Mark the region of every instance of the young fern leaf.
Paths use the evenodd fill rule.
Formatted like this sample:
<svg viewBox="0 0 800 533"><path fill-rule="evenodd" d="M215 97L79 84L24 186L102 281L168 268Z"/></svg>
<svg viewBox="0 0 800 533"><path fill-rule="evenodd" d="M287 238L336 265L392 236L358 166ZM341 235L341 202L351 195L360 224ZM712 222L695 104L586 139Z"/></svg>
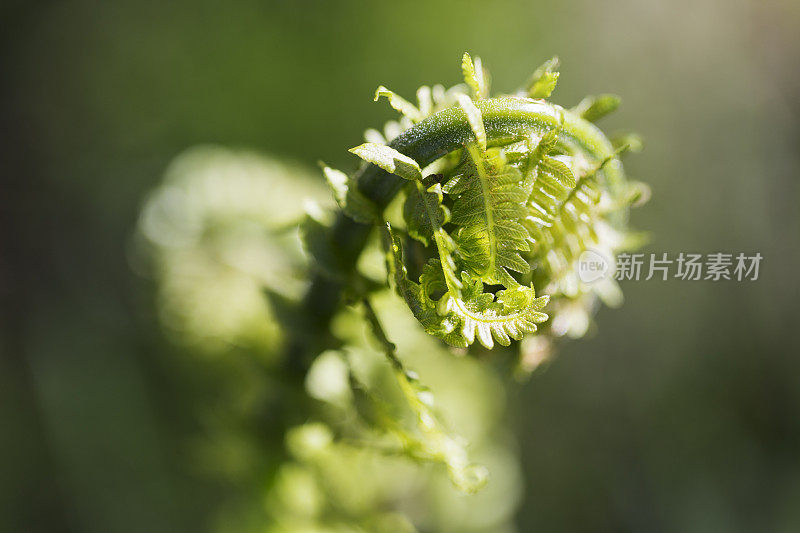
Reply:
<svg viewBox="0 0 800 533"><path fill-rule="evenodd" d="M575 179L571 170L568 165L569 160L566 156L552 155L556 149L558 130L552 130L542 137L530 155L528 160L524 167L525 174L524 178L525 188L530 191L527 203L528 209L527 222L546 227L550 225L558 210L566 198L576 185Z"/></svg>
<svg viewBox="0 0 800 533"><path fill-rule="evenodd" d="M445 224L450 221L451 215L449 209L442 204L442 191L441 186L438 182L439 176L428 176L419 186L415 185L410 188L404 203L403 214L409 235L428 248L434 237L434 233Z"/></svg>
<svg viewBox="0 0 800 533"><path fill-rule="evenodd" d="M630 153L640 153L644 147L644 140L640 135L634 132L624 132L622 133L618 133L611 138L611 141L614 148L617 151L622 155Z"/></svg>
<svg viewBox="0 0 800 533"><path fill-rule="evenodd" d="M381 85L376 89L374 99L376 102L382 97L387 98L391 107L413 122L419 122L425 115L418 108L411 103L385 87Z"/></svg>
<svg viewBox="0 0 800 533"><path fill-rule="evenodd" d="M446 279L440 260L433 259L424 267L419 284L409 280L403 260L401 240L389 229L389 271L397 291L404 299L414 315L428 333L437 336L452 346L467 347L477 339L487 348L493 348L495 340L506 347L511 339L520 340L525 333L535 332L538 325L549 317L541 311L549 300L548 296L536 297L532 287L517 286L497 292L497 299L490 293L483 292L483 283L465 272L461 272L463 290L454 291ZM437 302L433 299L441 293L445 293Z"/></svg>
<svg viewBox="0 0 800 533"><path fill-rule="evenodd" d="M469 145L464 151L462 161L444 187L444 191L454 199L452 222L459 227L455 237L459 255L470 273L488 284L502 284L508 288L518 285L508 270L525 273L530 270L529 264L521 257L520 251L529 251L529 233L519 221L526 216L525 202L529 196L522 186L522 176L518 169L504 164L497 155L494 160L474 145Z"/></svg>
<svg viewBox="0 0 800 533"><path fill-rule="evenodd" d="M375 205L360 192L349 177L344 173L338 170L328 167L324 163L320 163L323 168L323 172L337 204L343 212L356 221L366 224L372 224L379 220L380 216L378 210Z"/></svg>
<svg viewBox="0 0 800 533"><path fill-rule="evenodd" d="M483 292L483 284L480 279L473 278L465 272L461 272L464 286L461 299L450 293L446 294L436 306L439 311L458 318L462 334L467 345L471 345L477 337L481 344L488 349L494 348L494 340L504 346L508 346L511 339L520 340L524 334L536 332L537 325L547 320L548 315L541 311L549 300L548 295L536 298L533 287L516 286L498 292L496 298L490 293Z"/></svg>
<svg viewBox="0 0 800 533"><path fill-rule="evenodd" d="M454 184L449 193L459 195L454 205L454 212L460 213L450 221L459 226L458 241L454 241L439 224L434 233L440 260L428 262L421 278L423 302L433 301L432 287L447 289L436 305L437 312L444 317L440 325L444 340L458 346L470 346L477 339L490 350L496 341L505 346L510 345L510 339L520 340L523 334L536 331L537 325L549 317L539 311L548 303L549 297L536 298L533 287L523 287L507 272L506 267L525 273L530 267L518 254L517 249L528 249L526 239L528 232L512 217L525 215L522 205L526 194L512 186L519 179L490 173L492 168L474 145L469 145L466 150L473 165L464 167L447 185ZM474 275L462 270L459 281L453 254L456 249L467 265L470 257L477 259L472 266L479 264L485 275ZM483 282L503 284L506 288L495 295L483 292ZM427 204L426 212L432 226L436 225L434 206ZM437 184L436 207L441 206L442 196ZM421 182L417 182L418 193L423 193ZM474 198L480 198L476 211ZM457 343L453 343L454 334L459 335ZM487 243L491 251L486 255Z"/></svg>
<svg viewBox="0 0 800 533"><path fill-rule="evenodd" d="M584 119L591 122L595 122L614 111L619 107L621 100L618 96L611 94L604 94L595 96L588 96L581 101L572 111Z"/></svg>
<svg viewBox="0 0 800 533"><path fill-rule="evenodd" d="M425 275L421 279L419 284L409 279L403 258L403 252L400 238L395 234L387 224L386 228L385 243L387 249L387 270L398 294L403 298L415 317L429 334L436 336L453 346L464 347L468 345L465 338L457 328L459 322L455 317L439 314L436 309L436 304L431 298L428 291L433 289L431 283L439 283L444 292L448 290L441 264L438 260L433 260L424 268L429 272L427 280L423 280Z"/></svg>
<svg viewBox="0 0 800 533"><path fill-rule="evenodd" d="M351 176L323 165L323 171L340 210L334 218L312 207L300 230L313 279L302 302L270 300L288 335L280 376L301 387L313 355L330 348L356 355L353 337L329 326L343 304L363 301L365 317L391 366L414 422L396 412L396 406L359 384L352 363L349 369L352 405L340 393L348 390L327 380L323 388L305 384L337 407L329 412L341 426L342 443L354 435L380 436L372 445L377 452L389 440L392 451L414 460L443 464L456 487L474 493L486 480L486 469L470 462L464 442L450 432L437 417L432 394L401 361L365 295L385 287L375 281L370 231L379 228L397 193L404 192L403 216L407 234L396 234L387 223L383 228L388 279L425 331L451 345L466 348L478 341L488 349L522 339L550 318L542 311L549 303L552 317L535 340L547 347L555 336L584 334L599 298L610 304L608 286L615 282L607 278L592 285L580 279L578 257L591 247L611 258L638 236L628 229L628 208L649 197L647 186L626 180L619 157L623 150L635 150L641 143L633 136L612 142L592 123L617 107L620 100L610 94L586 99L570 112L547 101L558 81L557 59L544 63L516 96L488 97L489 79L479 59L465 54L461 63L466 83L447 89L440 85L418 89L416 105L380 86L374 99L384 98L403 116L365 134L367 142L350 150L366 162ZM314 515L336 518L351 514L349 507L314 508ZM341 417L340 406L367 425L368 432L350 432L351 416ZM264 206L248 192L245 212L248 229L252 225L250 205ZM530 348L520 347L522 367L532 369ZM276 197L270 176L265 197ZM415 239L406 258L401 244ZM394 502L380 497L378 505L394 508ZM210 198L209 213L216 217L217 203ZM163 257L163 268L174 262Z"/></svg>
<svg viewBox="0 0 800 533"><path fill-rule="evenodd" d="M474 100L487 98L489 90L489 84L488 75L482 66L482 63L479 57L471 58L470 54L465 52L462 58L462 70L465 82L470 87Z"/></svg>
<svg viewBox="0 0 800 533"><path fill-rule="evenodd" d="M368 142L348 150L369 163L375 164L386 171L408 180L414 181L422 179L422 173L420 168L416 161L409 157L388 146Z"/></svg>
<svg viewBox="0 0 800 533"><path fill-rule="evenodd" d="M413 232L415 220L424 220L426 225L430 228L438 254L441 268L448 291L458 295L463 285L457 274L457 269L454 258L457 245L450 235L444 230L443 225L450 221L450 211L442 204L443 198L441 185L436 183L426 190L421 181L417 181L410 197L421 198L423 209L412 214L411 218L406 220Z"/></svg>
<svg viewBox="0 0 800 533"><path fill-rule="evenodd" d="M470 98L462 94L458 94L456 97L460 106L465 113L470 126L478 144L482 150L487 150L487 141L485 128L480 110L478 109Z"/></svg>
<svg viewBox="0 0 800 533"><path fill-rule="evenodd" d="M548 317L539 311L548 301L547 297L535 298L533 287L521 287L506 269L525 273L530 267L519 254L520 250L528 250L528 233L518 220L525 215L524 202L527 195L520 185L521 176L518 170L491 162L476 145L468 145L463 163L447 183L448 194L456 197L453 219L443 203L442 189L438 181L426 189L416 162L387 146L365 144L350 150L362 158L404 178L413 180L414 187L410 192L404 209L410 234L425 244L432 238L436 245L439 267L446 292L434 308L432 296L407 279L399 241L392 239L395 284L414 314L429 333L433 334L456 346L469 346L477 339L489 349L495 341L508 346L511 338L520 339L523 334L535 331L538 324ZM483 292L483 282L503 285L507 288L495 295ZM445 231L444 226L448 221L458 226L457 242ZM462 270L460 277L454 256L456 251L472 274ZM440 317L434 318L430 312L433 307Z"/></svg>
<svg viewBox="0 0 800 533"><path fill-rule="evenodd" d="M410 193L404 211L408 215L407 222L410 234L427 245L431 236L435 242L448 286L452 290L457 292L461 287L461 283L456 273L456 266L453 259L456 244L442 226L450 220L450 212L442 203L443 198L441 186L438 182L426 189L423 183L421 171L417 163L412 159L387 146L366 143L349 150L363 159L379 166L385 170L413 182L414 187Z"/></svg>
<svg viewBox="0 0 800 533"><path fill-rule="evenodd" d="M541 99L550 97L556 86L559 76L557 69L559 65L559 61L558 57L554 57L541 65L532 75L526 86L525 93L528 97L533 98Z"/></svg>
<svg viewBox="0 0 800 533"><path fill-rule="evenodd" d="M579 290L573 279L574 265L581 253L597 245L601 240L597 231L604 222L604 216L607 211L600 206L603 198L610 198L608 191L604 190L603 177L603 167L617 156L612 156L587 168L575 168L575 173L581 173L571 189L560 188L558 198L545 195L532 196L531 207L539 213L546 212L548 216L546 224L539 220L528 227L537 242L532 251L542 266L543 272L551 282L559 286L559 291L568 296L577 296ZM630 203L624 204L611 200L608 207L617 210L628 207Z"/></svg>
<svg viewBox="0 0 800 533"><path fill-rule="evenodd" d="M355 192L359 192L384 209L399 190L407 191L403 211L408 236L423 244L413 248L413 263L422 269L418 280L408 279L399 239L390 236L390 272L397 289L426 330L455 346L468 346L477 340L490 347L532 331L547 317L541 311L548 298L537 298L528 280L553 297L556 310L564 302L583 298L583 307L589 314L603 285L589 286L578 279L575 263L579 255L593 245L613 256L627 237L627 208L647 197L647 189L626 180L618 156L621 149L636 148L636 138L625 138L614 145L592 122L616 108L620 99L610 95L586 98L572 112L544 100L551 95L558 79L557 58L544 62L517 96L488 97L488 77L478 59L465 54L461 61L465 84L446 90L440 85L418 89L416 106L380 86L375 98L385 97L404 117L387 124L383 131L369 130L366 143L350 150L367 162L353 177L357 189L339 175L327 171L338 202L349 217L366 221L369 213ZM340 224L332 230L343 247L366 242L367 229ZM422 166L434 171L423 179ZM389 173L408 181L404 184ZM360 235L353 240L348 232Z"/></svg>

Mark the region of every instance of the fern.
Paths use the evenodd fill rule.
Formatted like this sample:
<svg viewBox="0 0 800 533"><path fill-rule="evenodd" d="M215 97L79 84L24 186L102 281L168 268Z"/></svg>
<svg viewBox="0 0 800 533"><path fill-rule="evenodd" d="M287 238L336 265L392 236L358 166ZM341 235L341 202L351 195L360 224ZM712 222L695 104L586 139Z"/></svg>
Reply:
<svg viewBox="0 0 800 533"><path fill-rule="evenodd" d="M548 316L541 312L549 298L545 296L536 298L532 287L515 286L498 292L496 296L483 291L483 282L463 271L457 289L447 277L454 275L450 266L442 267L441 259L433 259L426 265L418 283L409 280L404 265L400 240L394 233L390 237L391 253L390 271L397 291L404 298L412 312L429 333L438 336L453 346L467 347L477 339L487 348L492 348L495 341L507 347L512 339L520 340L523 334L536 331L537 325L546 320ZM443 292L442 296L435 301L434 296Z"/></svg>
<svg viewBox="0 0 800 533"><path fill-rule="evenodd" d="M380 215L375 205L360 192L349 177L344 173L340 171L329 167L323 163L320 163L327 182L337 204L343 212L357 222L369 224L373 223L380 219Z"/></svg>
<svg viewBox="0 0 800 533"><path fill-rule="evenodd" d="M524 93L531 98L546 98L550 97L556 86L559 76L557 69L559 65L559 58L553 57L540 66L533 74L527 84Z"/></svg>
<svg viewBox="0 0 800 533"><path fill-rule="evenodd" d="M509 342L535 330L548 317L541 311L549 297L574 299L595 290L578 283L574 264L582 252L594 246L616 251L598 235L598 227L612 228L640 190L623 179L614 148L591 123L617 107L619 100L609 94L585 99L572 112L552 105L541 119L518 129L498 120L488 98L488 76L479 61L465 54L461 63L466 86L453 89L453 110L459 110L469 132L450 155L436 162L437 173L423 177L422 163L392 146L370 142L350 150L367 162L407 181L403 213L407 233L430 252L418 282L408 279L398 237L392 236L394 284L426 331L456 346L469 346L477 339L486 347ZM436 128L449 109L438 111L421 89L418 108L381 86L375 97L385 96L412 130ZM539 99L551 96L559 77L556 57L539 67L521 93ZM550 294L536 298L533 285L525 286L520 281L532 279ZM519 98L519 106L542 101ZM361 174L357 179L366 188L367 178ZM362 204L357 196L351 204ZM406 135L392 137L404 141Z"/></svg>
<svg viewBox="0 0 800 533"><path fill-rule="evenodd" d="M489 75L487 71L483 69L481 59L478 57L472 58L467 52L462 57L462 72L466 83L470 88L474 99L487 98L489 91Z"/></svg>
<svg viewBox="0 0 800 533"><path fill-rule="evenodd" d="M458 328L457 316L440 314L436 308L436 304L430 296L432 292L441 289L448 290L441 265L437 259L425 266L429 274L420 279L420 284L408 279L408 273L403 260L403 251L400 239L387 225L387 232L384 241L387 248L387 269L397 292L404 300L415 317L429 334L438 336L452 346L467 347L466 341ZM431 275L431 268L435 274Z"/></svg>
<svg viewBox="0 0 800 533"><path fill-rule="evenodd" d="M362 161L356 171L348 173L321 165L337 208L329 211L313 203L299 232L310 264L301 267L312 275L303 299L297 295L307 284L295 278L296 291L287 290L288 283L273 280L270 267L256 274L232 272L253 291L252 300L261 306L264 290L271 297L269 308L289 336L269 341L286 352L269 358L283 365L276 377L296 388L307 387L316 380L324 384L311 396L329 404L323 409L310 408L307 402L296 402L325 422L312 421L290 432L289 445L298 463L321 461L323 447L336 464L343 449L365 448L443 465L456 487L471 493L485 481L485 471L468 460L466 444L450 432L430 403L431 393L404 365L369 302L388 296L407 308L426 333L453 347L467 348L478 342L488 350L523 340L504 354L519 354L518 368L533 369L520 344L548 353L556 336L584 334L599 301L617 303L620 294L612 279L592 285L581 282L575 266L583 252L594 248L611 259L636 236L628 229L628 210L648 198L648 188L625 177L620 159L623 150L638 151L642 140L629 134L610 141L594 123L619 106L619 98L607 94L585 99L569 110L548 101L560 80L556 57L544 63L515 95L490 96L490 77L479 58L464 54L461 65L465 83L447 89L441 85L423 86L408 100L379 85L374 100L384 100L400 115L383 126L365 131L365 142L349 150ZM363 329L351 327L367 320L399 386L403 415L380 392L381 382L357 374L353 359L363 353L382 363L381 355L363 344ZM164 278L178 287L184 278L171 261L163 260ZM432 351L446 352L435 339L424 338L429 343L411 347L429 357ZM211 260L217 256L207 231L197 245ZM327 359L339 368L341 383L332 387L336 373L319 362ZM397 312L384 318L389 330L403 319ZM380 263L381 249L373 234L382 231L385 272ZM208 207L208 220L218 215L214 194ZM244 194L243 205L264 205ZM353 314L353 303L360 303L367 314ZM271 227L264 233L278 240L278 231ZM219 265L227 273L240 263ZM158 254L175 253L166 244ZM401 303L386 289L391 288L402 298ZM273 192L265 186L265 199Z"/></svg>
<svg viewBox="0 0 800 533"><path fill-rule="evenodd" d="M460 227L455 238L459 254L470 273L488 284L501 284L509 288L517 284L508 270L525 274L529 269L528 263L521 257L519 251L529 251L529 234L519 221L526 216L525 203L528 196L522 186L522 175L518 170L503 163L497 155L494 160L471 144L464 152L462 161L444 187L444 191L455 198L453 209L452 223Z"/></svg>
<svg viewBox="0 0 800 533"><path fill-rule="evenodd" d="M572 111L583 119L594 122L614 111L619 107L621 100L618 96L610 94L604 94L602 95L585 97Z"/></svg>
<svg viewBox="0 0 800 533"><path fill-rule="evenodd" d="M483 292L483 283L478 279L472 278L466 273L461 273L464 287L463 296L459 297L449 293L443 297L437 306L450 316L458 317L463 338L467 345L473 344L476 336L482 345L490 350L494 345L493 339L502 345L508 346L511 339L520 340L524 334L535 332L538 324L547 320L548 316L540 311L550 299L546 296L536 298L532 287L515 286L511 289L502 290L497 293L496 298L490 293Z"/></svg>

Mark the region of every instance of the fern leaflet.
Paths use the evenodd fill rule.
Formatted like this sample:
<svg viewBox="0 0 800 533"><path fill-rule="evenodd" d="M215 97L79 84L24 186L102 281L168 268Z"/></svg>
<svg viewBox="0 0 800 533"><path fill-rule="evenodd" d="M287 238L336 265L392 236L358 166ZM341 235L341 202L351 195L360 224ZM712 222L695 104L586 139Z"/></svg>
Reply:
<svg viewBox="0 0 800 533"><path fill-rule="evenodd" d="M493 160L473 144L464 151L462 161L444 187L444 191L455 198L453 209L452 223L459 226L455 238L459 254L468 270L483 281L490 284L502 284L508 288L517 285L509 270L525 274L530 267L518 252L530 250L528 241L529 233L519 221L527 214L524 205L528 195L522 186L522 175L516 168L504 165L502 161Z"/></svg>

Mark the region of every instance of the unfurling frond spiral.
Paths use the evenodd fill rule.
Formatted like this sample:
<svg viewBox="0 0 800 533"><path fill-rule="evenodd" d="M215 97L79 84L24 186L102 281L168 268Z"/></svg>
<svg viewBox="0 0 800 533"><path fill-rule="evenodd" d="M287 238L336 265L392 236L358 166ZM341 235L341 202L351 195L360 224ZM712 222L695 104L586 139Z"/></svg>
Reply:
<svg viewBox="0 0 800 533"><path fill-rule="evenodd" d="M517 95L489 98L489 77L478 58L465 54L461 63L465 83L447 90L440 86L420 88L415 104L380 86L375 98L385 97L402 118L367 134L368 142L350 150L366 162L354 176L346 180L328 168L329 181L342 184L334 188L340 207L359 223L376 217L399 191L404 195L403 222L389 229L388 246L390 279L424 329L454 346L470 346L476 339L488 348L534 332L543 322L549 334L583 333L552 326L559 323L542 311L550 299L549 315L578 303L588 315L597 297L619 292L611 278L594 285L581 282L576 265L582 252L593 248L611 259L626 243L628 207L644 194L640 186L625 179L617 153L622 147L635 148L639 139L629 136L614 144L592 123L619 106L619 99L612 95L589 97L570 110L543 100L551 95L559 78L557 57L543 63ZM537 297L533 286L544 296Z"/></svg>
<svg viewBox="0 0 800 533"><path fill-rule="evenodd" d="M409 100L380 85L373 96L400 115L382 128L365 131L365 142L349 150L363 162L356 172L347 173L320 164L338 210L307 201L305 220L297 227L299 192L317 194L298 169L247 154L207 148L181 157L141 215L141 237L149 243L160 288L165 323L209 354L227 353L262 386L286 385L290 394L253 394L248 386L232 413L252 410L257 443L262 444L263 412L282 413L274 420L286 430L287 459L270 482L269 509L280 529L295 510L282 499L297 492L303 531L332 518L340 531L412 531L410 521L376 527L385 510L417 507L402 501L421 484L414 476L367 504L329 483L333 466L349 480L352 463L383 487L397 457L438 465L460 491L475 492L486 484L489 470L474 461L507 446L493 410L486 410L483 423L475 425L481 411L465 408L465 400L479 403L498 394L492 375L470 358L458 362L479 369L455 372L456 362L438 340L462 349L479 344L507 355L513 339L520 355L515 369L525 375L549 356L554 337L583 335L599 300L614 305L621 295L610 270L604 280L583 281L579 267L584 252L593 251L613 263L615 254L635 241L627 227L628 209L647 200L648 187L625 179L619 155L640 150L643 141L633 134L620 134L611 142L594 123L620 105L614 95L587 97L570 110L548 102L559 80L557 57L543 63L516 94L490 97L490 77L479 58L464 54L461 67L465 82L452 88L423 86ZM446 361L449 392L433 394L406 362L424 374L439 357ZM469 414L468 441L449 415L455 406ZM488 490L505 490L501 470ZM318 490L332 502L322 507L313 504ZM306 481L292 482L293 471ZM298 401L306 392L314 401ZM475 394L482 382L487 392Z"/></svg>
<svg viewBox="0 0 800 533"><path fill-rule="evenodd" d="M507 346L512 338L519 341L525 333L534 333L538 324L547 320L547 315L540 311L548 301L548 296L536 298L532 288L518 286L500 291L495 295L483 291L481 280L465 272L461 273L460 288L456 289L447 278L454 275L450 266L443 267L439 260L433 259L426 265L419 283L409 280L403 260L402 246L399 237L390 231L391 262L390 269L398 293L403 297L415 316L429 333L437 336L454 346L465 347L473 343L476 338L487 348L493 348L494 341ZM443 291L444 295L436 301L433 295Z"/></svg>

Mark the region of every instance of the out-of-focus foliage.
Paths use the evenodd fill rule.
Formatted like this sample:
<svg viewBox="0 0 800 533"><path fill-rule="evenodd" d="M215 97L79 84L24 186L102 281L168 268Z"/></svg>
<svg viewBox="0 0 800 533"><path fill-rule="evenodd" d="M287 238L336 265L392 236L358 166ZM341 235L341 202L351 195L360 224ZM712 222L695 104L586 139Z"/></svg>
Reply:
<svg viewBox="0 0 800 533"><path fill-rule="evenodd" d="M151 194L143 208L139 224L139 238L147 244L146 254L158 279L161 320L180 342L187 342L198 351L215 352L238 346L268 355L277 352L283 333L276 324L263 292L268 290L287 298L298 298L306 284L300 244L295 226L302 217L304 201L319 200L326 196L320 185L304 167L280 162L250 152L214 147L197 147L175 158L166 173L163 184Z"/></svg>
<svg viewBox="0 0 800 533"><path fill-rule="evenodd" d="M503 389L495 372L470 359L457 359L419 329L388 290L377 294L376 311L369 307L368 318L392 325L387 330L400 345L388 345L381 327L376 341L359 309L346 309L334 320L334 330L345 346L319 354L302 382L283 381L280 371L284 332L276 318L276 301L297 305L308 269L295 224L304 216L303 207L317 211L308 201L324 199L319 182L310 181L308 169L249 152L210 146L195 148L177 157L167 171L162 185L148 196L138 225L140 263L151 272L157 282L161 320L175 338L197 354L214 355L214 361L201 357L192 364L224 367L217 385L219 400L202 403L200 414L208 422L194 443L196 468L239 488L224 508L223 531L340 531L415 531L417 526L436 530L497 531L507 527L520 495L519 467L507 431L503 427ZM447 479L451 477L466 491L485 483L485 467L469 463L465 444L492 472L492 484L466 505ZM251 432L260 411L271 406L293 412L263 435ZM436 398L399 359L406 360L436 388ZM214 469L205 464L228 456L228 467ZM441 468L419 467L428 462L443 464ZM269 472L259 483L252 473ZM389 349L392 365L381 353Z"/></svg>

